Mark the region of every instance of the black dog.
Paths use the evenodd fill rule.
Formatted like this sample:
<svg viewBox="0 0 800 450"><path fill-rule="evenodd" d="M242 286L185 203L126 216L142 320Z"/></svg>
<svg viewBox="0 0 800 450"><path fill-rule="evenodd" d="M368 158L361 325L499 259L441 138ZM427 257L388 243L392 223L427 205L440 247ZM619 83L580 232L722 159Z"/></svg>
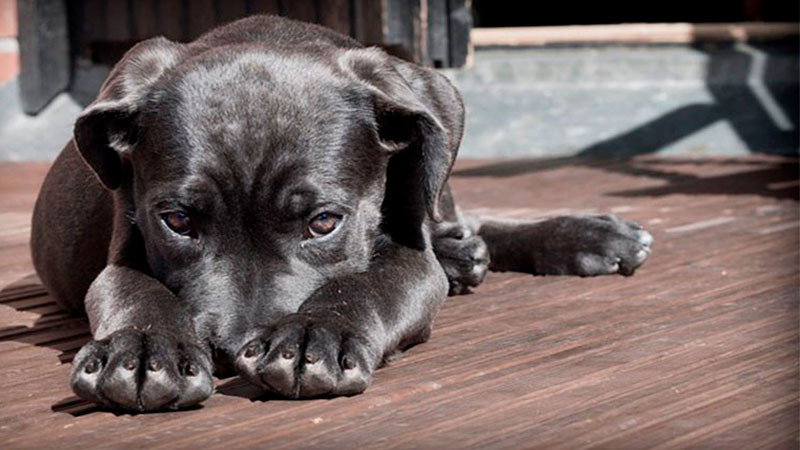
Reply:
<svg viewBox="0 0 800 450"><path fill-rule="evenodd" d="M74 357L72 387L79 396L104 405L133 410L179 408L201 402L212 393L212 375L236 373L265 390L291 397L357 394L367 389L373 372L388 355L429 338L431 324L448 292L461 294L482 281L487 269L547 274L630 274L647 258L652 237L636 225L610 216L566 216L539 222L511 223L463 218L457 211L446 184L462 136L463 107L457 92L442 74L392 57L324 28L270 16L248 18L212 31L191 44L178 44L158 37L138 44L114 67L95 102L75 122L74 137L55 162L44 183L34 212L32 246L35 266L44 284L64 308L88 315L94 338Z"/></svg>

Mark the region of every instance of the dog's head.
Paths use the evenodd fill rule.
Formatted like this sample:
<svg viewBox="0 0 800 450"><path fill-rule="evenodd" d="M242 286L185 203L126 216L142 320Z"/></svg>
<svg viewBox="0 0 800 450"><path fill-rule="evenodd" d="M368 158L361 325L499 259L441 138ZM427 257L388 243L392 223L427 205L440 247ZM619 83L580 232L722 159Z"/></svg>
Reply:
<svg viewBox="0 0 800 450"><path fill-rule="evenodd" d="M366 270L381 236L421 250L428 246L424 221L436 216L438 198L455 156L445 127L410 85L424 82L398 70L393 59L376 49L342 49L320 43L290 49L255 43L206 48L156 39L138 45L112 70L97 99L75 124L74 140L81 155L107 189L117 190L118 204L125 209L129 229L124 244L144 250L140 258L148 271L180 296L198 304L214 324L215 335L245 325L236 315L255 317L291 312L329 278Z"/></svg>

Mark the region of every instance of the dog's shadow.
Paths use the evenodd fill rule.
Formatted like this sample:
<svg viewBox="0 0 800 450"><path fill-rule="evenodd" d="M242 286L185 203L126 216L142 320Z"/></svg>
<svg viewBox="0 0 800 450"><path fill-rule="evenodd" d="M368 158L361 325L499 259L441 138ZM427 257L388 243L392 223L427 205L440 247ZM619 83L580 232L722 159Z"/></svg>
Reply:
<svg viewBox="0 0 800 450"><path fill-rule="evenodd" d="M56 413L61 413L68 414L74 417L78 417L94 413L100 413L111 414L115 416L129 416L143 414L170 412L175 411L169 409L145 412L141 413L126 411L122 411L106 408L89 402L74 396L69 396L51 405L51 410ZM237 376L223 380L217 386L214 393L226 396L243 398L255 402L277 401L286 399L270 393L265 393L260 389ZM189 407L180 409L179 411L195 410L203 409L204 405L200 404Z"/></svg>
<svg viewBox="0 0 800 450"><path fill-rule="evenodd" d="M133 416L141 414L154 414L175 411L169 409L137 413L139 412L123 411L106 408L89 402L73 395L65 398L50 406L53 413L62 413L77 417L95 413L102 414L111 414L115 416ZM260 389L237 376L222 381L215 389L215 394L246 399L252 402L282 401L291 401L270 393L265 393ZM200 404L178 410L181 411L204 409L204 405Z"/></svg>
<svg viewBox="0 0 800 450"><path fill-rule="evenodd" d="M216 387L216 393L228 396L244 398L254 402L261 401L269 401L286 400L286 399L271 393L266 393L258 387L237 376L226 380Z"/></svg>

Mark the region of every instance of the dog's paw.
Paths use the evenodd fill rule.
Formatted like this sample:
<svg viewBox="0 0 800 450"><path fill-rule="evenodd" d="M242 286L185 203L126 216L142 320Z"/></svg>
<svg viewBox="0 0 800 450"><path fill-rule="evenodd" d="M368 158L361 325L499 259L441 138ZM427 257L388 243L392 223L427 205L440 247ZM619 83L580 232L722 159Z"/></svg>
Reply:
<svg viewBox="0 0 800 450"><path fill-rule="evenodd" d="M479 236L473 235L468 228L457 223L440 224L435 231L433 238L433 248L436 256L447 276L449 284L449 295L457 295L469 293L471 287L477 287L484 279L489 267L489 251L483 239Z"/></svg>
<svg viewBox="0 0 800 450"><path fill-rule="evenodd" d="M135 411L146 411L181 408L199 403L209 397L213 391L211 361L208 355L196 345L178 341L164 334L131 330L122 330L111 334L107 340L89 342L78 352L73 363L71 382L73 391L81 398L109 407Z"/></svg>
<svg viewBox="0 0 800 450"><path fill-rule="evenodd" d="M592 276L612 274L632 275L637 268L643 264L650 254L653 236L636 223L622 220L613 215L591 216L578 215L557 218L547 245L555 248L541 264L544 273L561 274L569 273L584 276Z"/></svg>
<svg viewBox="0 0 800 450"><path fill-rule="evenodd" d="M327 318L316 317L303 314L293 314L285 318L275 326L259 332L257 337L246 344L236 357L236 370L242 377L265 390L292 398L303 398L333 395L351 395L363 392L369 385L378 358L364 340L352 334L349 328Z"/></svg>

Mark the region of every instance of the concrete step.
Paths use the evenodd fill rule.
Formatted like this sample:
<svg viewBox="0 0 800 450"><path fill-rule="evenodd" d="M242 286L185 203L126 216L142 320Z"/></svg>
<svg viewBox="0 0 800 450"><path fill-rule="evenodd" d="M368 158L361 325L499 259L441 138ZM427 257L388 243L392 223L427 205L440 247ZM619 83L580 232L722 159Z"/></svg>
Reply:
<svg viewBox="0 0 800 450"><path fill-rule="evenodd" d="M708 45L570 46L512 49L477 49L472 68L446 71L461 92L467 107L467 127L460 155L467 157L519 157L571 155L622 156L646 153L677 154L744 154L754 152L793 154L798 153L798 51L795 43Z"/></svg>

